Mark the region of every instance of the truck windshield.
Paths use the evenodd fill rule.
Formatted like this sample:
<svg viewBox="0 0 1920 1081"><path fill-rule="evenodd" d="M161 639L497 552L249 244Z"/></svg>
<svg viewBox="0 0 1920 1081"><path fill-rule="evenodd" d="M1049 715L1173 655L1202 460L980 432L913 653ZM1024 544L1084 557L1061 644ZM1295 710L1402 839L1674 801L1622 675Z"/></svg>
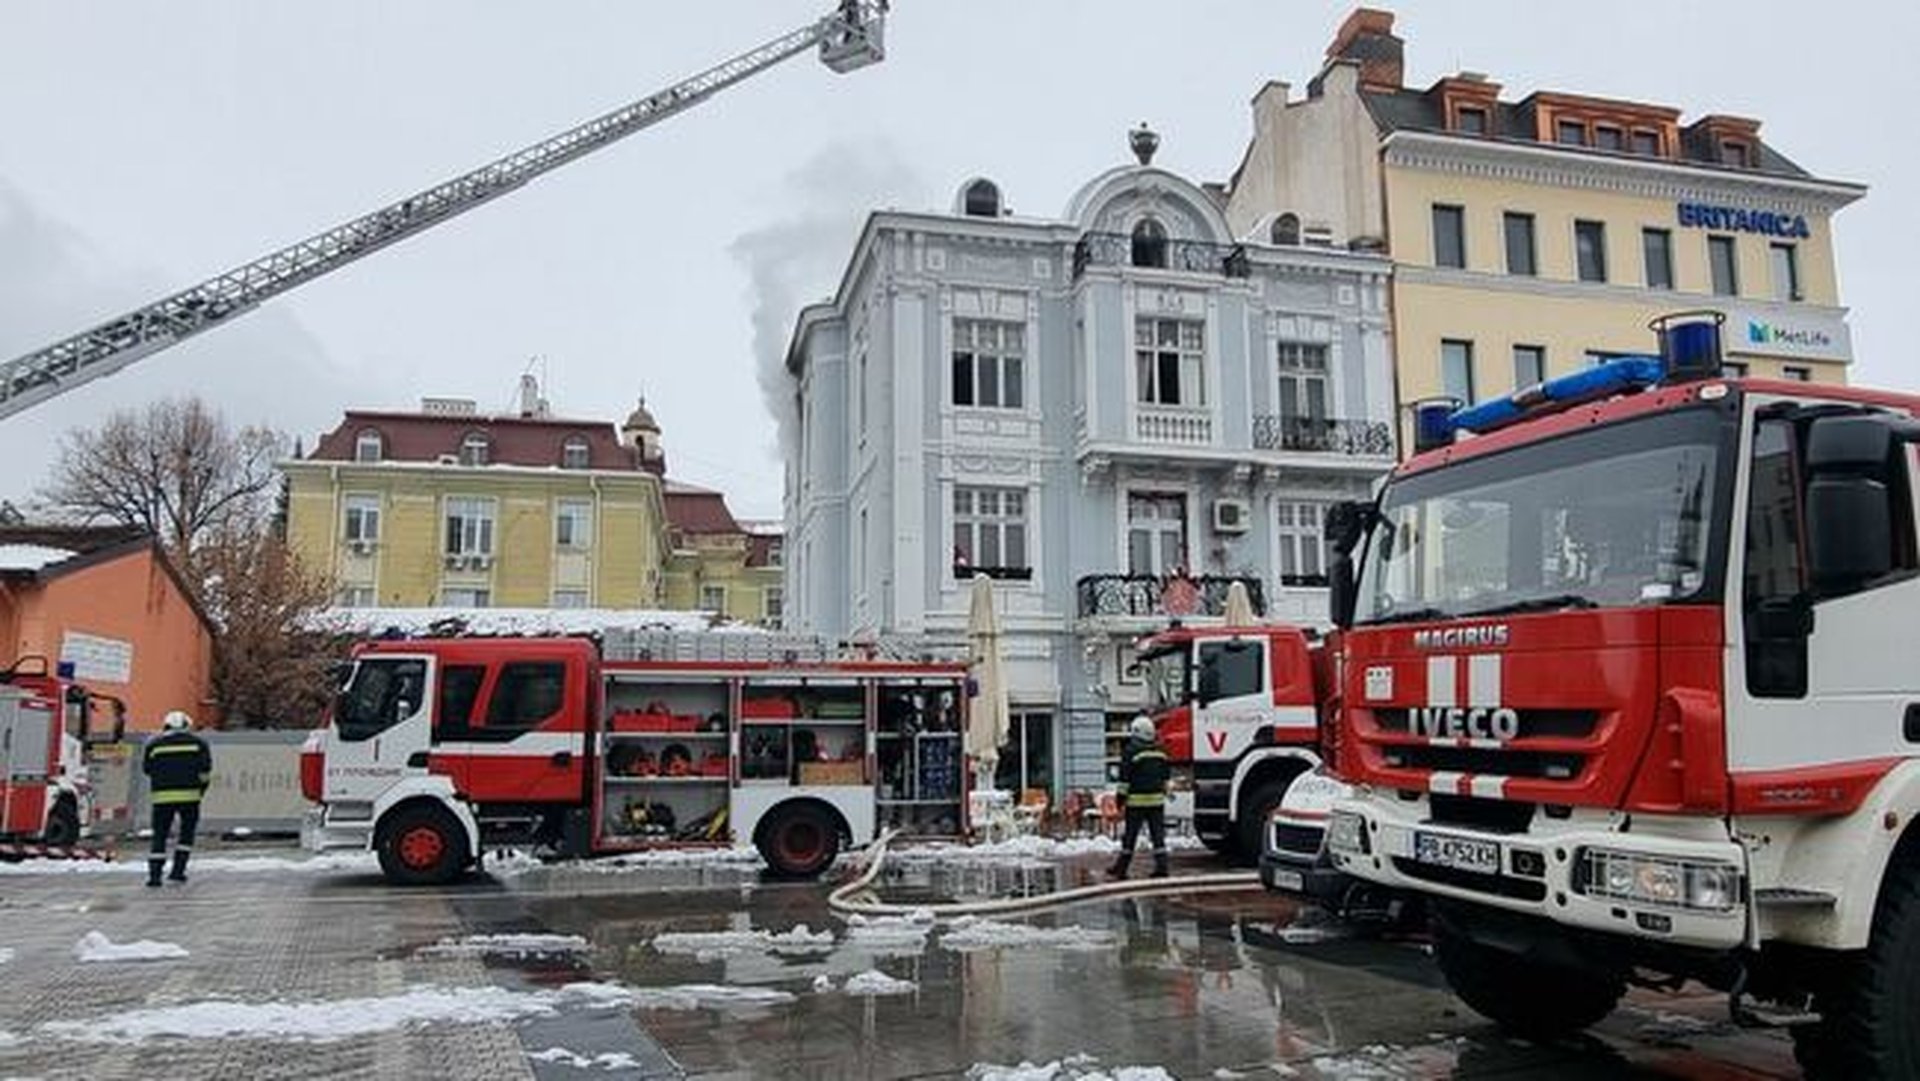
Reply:
<svg viewBox="0 0 1920 1081"><path fill-rule="evenodd" d="M1735 430L1722 408L1698 407L1626 421L1442 467L1391 484L1382 495L1380 517L1366 550L1355 615L1357 624L1422 620L1579 607L1617 607L1701 599L1719 584L1711 554L1721 537L1727 482L1720 476L1724 445Z"/></svg>
<svg viewBox="0 0 1920 1081"><path fill-rule="evenodd" d="M1156 714L1183 704L1186 700L1188 659L1186 649L1182 646L1141 658L1141 671L1147 693L1149 711Z"/></svg>
<svg viewBox="0 0 1920 1081"><path fill-rule="evenodd" d="M426 661L414 659L368 658L356 665L351 679L338 698L335 709L336 729L343 740L356 741L370 738L414 714L422 702L426 679Z"/></svg>

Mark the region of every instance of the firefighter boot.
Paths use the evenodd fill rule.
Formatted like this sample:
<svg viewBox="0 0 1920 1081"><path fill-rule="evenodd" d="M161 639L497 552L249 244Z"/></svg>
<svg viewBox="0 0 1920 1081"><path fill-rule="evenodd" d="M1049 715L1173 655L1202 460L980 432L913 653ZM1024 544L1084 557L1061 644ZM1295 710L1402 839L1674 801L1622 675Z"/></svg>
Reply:
<svg viewBox="0 0 1920 1081"><path fill-rule="evenodd" d="M1164 850L1155 850L1154 855L1154 868L1152 872L1152 878L1166 878L1169 874L1169 860L1168 853Z"/></svg>
<svg viewBox="0 0 1920 1081"><path fill-rule="evenodd" d="M1131 852L1123 852L1107 870L1107 878L1114 880L1125 880L1128 875L1128 869L1131 859Z"/></svg>
<svg viewBox="0 0 1920 1081"><path fill-rule="evenodd" d="M162 855L148 858L148 878L146 885L150 888L159 888L162 884L162 876L165 865L165 859Z"/></svg>
<svg viewBox="0 0 1920 1081"><path fill-rule="evenodd" d="M178 848L173 854L173 859L171 871L168 876L169 880L178 883L183 883L187 881L186 868L190 854L188 850ZM157 884L157 871L156 880L154 884Z"/></svg>

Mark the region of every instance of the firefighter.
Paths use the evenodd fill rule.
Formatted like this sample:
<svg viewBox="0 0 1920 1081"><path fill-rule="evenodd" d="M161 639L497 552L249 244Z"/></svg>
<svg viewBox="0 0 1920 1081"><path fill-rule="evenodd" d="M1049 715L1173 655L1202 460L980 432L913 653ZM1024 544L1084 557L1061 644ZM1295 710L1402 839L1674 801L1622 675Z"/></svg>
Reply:
<svg viewBox="0 0 1920 1081"><path fill-rule="evenodd" d="M192 731L193 720L186 712L175 710L166 714L160 735L147 743L141 768L148 780L152 813L152 839L148 863L148 887L160 887L166 860L168 836L176 819L179 825L179 836L173 850L172 870L166 877L175 882L186 882L186 869L199 819L200 803L210 783L212 760L208 743Z"/></svg>
<svg viewBox="0 0 1920 1081"><path fill-rule="evenodd" d="M1120 765L1119 794L1125 808L1125 825L1121 851L1108 874L1113 879L1125 879L1142 826L1147 827L1153 850L1155 878L1168 875L1168 854L1165 831L1165 806L1170 767L1168 756L1158 743L1155 725L1149 717L1140 714L1130 723L1127 742Z"/></svg>

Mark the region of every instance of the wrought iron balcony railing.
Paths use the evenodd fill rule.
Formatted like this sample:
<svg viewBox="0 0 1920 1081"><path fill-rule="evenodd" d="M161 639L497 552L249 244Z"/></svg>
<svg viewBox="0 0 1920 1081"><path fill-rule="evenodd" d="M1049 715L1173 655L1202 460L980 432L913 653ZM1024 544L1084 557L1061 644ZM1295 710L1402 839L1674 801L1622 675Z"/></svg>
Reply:
<svg viewBox="0 0 1920 1081"><path fill-rule="evenodd" d="M1077 280L1089 266L1141 266L1194 273L1215 274L1230 278L1246 278L1250 276L1250 265L1245 248L1239 245L1223 245L1202 241L1166 238L1141 242L1141 259L1136 260L1136 242L1132 236L1114 233L1087 233L1076 243L1073 260L1073 275Z"/></svg>
<svg viewBox="0 0 1920 1081"><path fill-rule="evenodd" d="M1265 615L1266 603L1262 582L1254 577L1204 576L1198 577L1104 574L1083 576L1077 582L1079 617L1156 617L1217 616L1224 614L1227 593L1232 583L1238 581L1245 585L1254 614Z"/></svg>
<svg viewBox="0 0 1920 1081"><path fill-rule="evenodd" d="M1278 415L1256 415L1253 419L1253 440L1255 449L1355 454L1392 457L1395 452L1393 427L1386 422L1342 419L1318 419L1309 417Z"/></svg>

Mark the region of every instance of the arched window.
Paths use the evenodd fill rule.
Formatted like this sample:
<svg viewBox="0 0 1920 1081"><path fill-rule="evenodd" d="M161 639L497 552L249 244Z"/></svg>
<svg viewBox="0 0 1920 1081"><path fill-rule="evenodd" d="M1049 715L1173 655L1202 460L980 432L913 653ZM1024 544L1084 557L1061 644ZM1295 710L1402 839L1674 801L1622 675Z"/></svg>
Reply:
<svg viewBox="0 0 1920 1081"><path fill-rule="evenodd" d="M587 440L578 434L567 437L562 446L561 461L562 467L568 469L587 469L590 464L590 448Z"/></svg>
<svg viewBox="0 0 1920 1081"><path fill-rule="evenodd" d="M358 434L355 441L354 460L358 462L378 462L384 458L384 441L379 431L372 429L363 429Z"/></svg>
<svg viewBox="0 0 1920 1081"><path fill-rule="evenodd" d="M461 464L469 466L483 466L488 464L490 459L490 439L482 432L471 432L463 440L460 450Z"/></svg>
<svg viewBox="0 0 1920 1081"><path fill-rule="evenodd" d="M1271 225L1270 236L1272 244L1283 246L1296 246L1300 244L1300 221L1297 215L1289 212L1277 216Z"/></svg>
<svg viewBox="0 0 1920 1081"><path fill-rule="evenodd" d="M1132 233L1131 264L1138 267L1167 267L1168 243L1166 229L1153 219L1145 218L1136 224Z"/></svg>
<svg viewBox="0 0 1920 1081"><path fill-rule="evenodd" d="M1001 194L997 186L989 180L981 179L970 183L965 190L963 201L963 211L966 216L989 217L1000 217L1002 212Z"/></svg>

